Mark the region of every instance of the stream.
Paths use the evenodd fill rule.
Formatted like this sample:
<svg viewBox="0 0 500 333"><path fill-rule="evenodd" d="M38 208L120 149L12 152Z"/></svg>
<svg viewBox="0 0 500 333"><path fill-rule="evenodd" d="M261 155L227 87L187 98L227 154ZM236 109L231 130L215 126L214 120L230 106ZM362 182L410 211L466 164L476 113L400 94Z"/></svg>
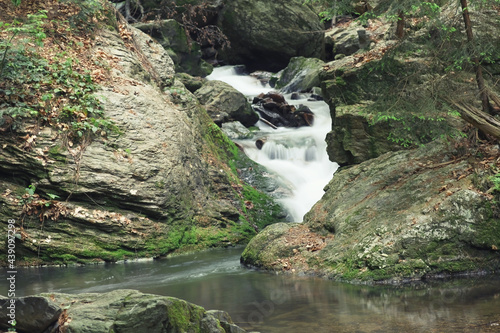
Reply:
<svg viewBox="0 0 500 333"><path fill-rule="evenodd" d="M156 260L131 261L113 264L62 267L18 268L16 291L17 297L49 292L78 293L100 293L118 289L136 289L142 292L177 297L207 308L228 311L235 323L246 330L265 333L342 332L500 332L500 276L494 276L435 281L401 286L380 286L352 285L317 278L274 274L243 268L239 261L243 247L232 247ZM280 199L295 221L302 221L303 216L323 194L323 188L332 177L338 165L329 161L326 152L325 135L330 129L331 121L326 103L301 99L292 103L307 104L316 115L313 127L294 129L273 129L261 122L257 123L259 130L254 136L268 138L262 150L255 148L255 139L238 141L249 157L279 175L284 186L289 189L288 194ZM271 89L249 76L236 76L232 68L221 68L209 78L226 81L249 97ZM1 290L7 290L5 278Z"/></svg>
<svg viewBox="0 0 500 333"><path fill-rule="evenodd" d="M317 278L278 275L246 269L240 266L239 260L243 247L235 247L179 256L165 259L113 264L65 267L18 268L17 289L19 296L50 292L78 293L89 292L100 293L117 289L135 289L148 293L178 297L210 309L221 309L229 312L236 324L249 331L258 331L263 333L352 332L500 332L500 277L482 277L423 283L399 287L350 285Z"/></svg>

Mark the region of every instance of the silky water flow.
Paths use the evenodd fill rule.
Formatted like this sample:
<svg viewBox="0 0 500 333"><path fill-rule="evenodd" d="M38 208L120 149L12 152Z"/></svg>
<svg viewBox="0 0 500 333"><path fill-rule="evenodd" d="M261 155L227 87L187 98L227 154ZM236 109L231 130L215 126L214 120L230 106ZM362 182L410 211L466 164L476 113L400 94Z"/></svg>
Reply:
<svg viewBox="0 0 500 333"><path fill-rule="evenodd" d="M259 129L252 139L236 140L244 149L245 153L253 160L274 174L286 190L284 196L278 199L288 211L293 222L302 222L304 216L323 195L323 188L331 179L338 166L329 160L326 150L325 136L331 129L331 119L328 105L323 101L308 101L309 94L301 94L302 98L297 100L291 100L291 94L283 94L288 103L297 106L301 104L309 107L314 114L314 121L312 125L296 128L289 128L281 127L275 129L259 120L256 125ZM216 68L207 79L223 81L231 85L250 99L262 93L266 93L273 90L269 85L262 84L260 80L248 75L238 75L235 67L229 66ZM260 150L256 147L255 140L265 138L265 143Z"/></svg>

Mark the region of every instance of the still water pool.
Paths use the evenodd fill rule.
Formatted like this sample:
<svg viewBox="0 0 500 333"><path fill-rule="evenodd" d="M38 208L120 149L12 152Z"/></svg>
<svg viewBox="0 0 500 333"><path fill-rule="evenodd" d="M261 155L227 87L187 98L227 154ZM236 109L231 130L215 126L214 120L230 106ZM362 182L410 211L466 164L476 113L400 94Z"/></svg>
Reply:
<svg viewBox="0 0 500 333"><path fill-rule="evenodd" d="M247 269L240 266L239 261L242 247L209 251L160 260L65 268L50 267L18 269L17 292L19 296L50 292L78 293L87 292L104 292L116 289L136 289L143 292L178 297L210 309L220 309L229 312L235 322L243 328L264 333L335 332L500 332L500 277L484 277L434 282L403 287L387 286L364 286L344 284L320 279L277 275Z"/></svg>

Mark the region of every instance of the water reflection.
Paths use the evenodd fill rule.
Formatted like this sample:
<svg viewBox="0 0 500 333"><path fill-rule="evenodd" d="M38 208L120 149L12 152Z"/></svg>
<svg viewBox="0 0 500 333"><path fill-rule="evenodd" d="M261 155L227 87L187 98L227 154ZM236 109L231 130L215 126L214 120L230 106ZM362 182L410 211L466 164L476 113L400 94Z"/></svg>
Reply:
<svg viewBox="0 0 500 333"><path fill-rule="evenodd" d="M239 264L240 247L226 250L217 250L158 261L83 267L18 269L18 294L30 295L45 292L64 292L68 293L101 292L122 288L137 289L144 292L178 297L203 306L208 309L222 309L229 312L237 324L249 330L274 333L317 332L495 332L500 330L500 278L494 277L431 283L405 287L383 286L357 286L316 279L276 275L244 269ZM2 281L1 289L6 291L6 283Z"/></svg>

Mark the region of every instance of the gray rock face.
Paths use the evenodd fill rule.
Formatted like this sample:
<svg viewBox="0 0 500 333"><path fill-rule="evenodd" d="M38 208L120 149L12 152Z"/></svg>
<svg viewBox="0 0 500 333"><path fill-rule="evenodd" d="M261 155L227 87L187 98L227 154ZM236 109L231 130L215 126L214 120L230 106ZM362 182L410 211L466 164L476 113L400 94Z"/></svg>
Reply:
<svg viewBox="0 0 500 333"><path fill-rule="evenodd" d="M210 74L213 68L202 59L202 52L199 44L193 41L189 41L185 31L181 24L172 19L149 23L140 23L133 25L138 29L156 39L169 54L175 64L176 71L189 74L195 76L200 76L204 77Z"/></svg>
<svg viewBox="0 0 500 333"><path fill-rule="evenodd" d="M158 93L154 86L138 83L134 84L123 84L118 89L106 88L98 94L108 117L112 118L124 134L112 140L112 144L105 142L93 142L83 151L78 166L79 170L78 188L73 190L73 195L91 198L102 205L116 204L124 208L140 207L144 213L165 219L183 219L189 213L181 202L193 202L196 196L205 197L202 193L209 185L203 171L205 164L199 152L200 147L192 143L201 141L200 134L195 131L195 123L186 113L174 108L166 96ZM137 70L141 65L138 59L133 57L117 37L109 33L102 40L100 47L103 52L121 57L122 72L116 72L117 79L125 81L131 77L137 77L143 73ZM56 165L49 171L48 180L51 186L67 189L75 171L64 165ZM154 67L166 72L168 67L173 75L173 63L168 61L163 63L159 62ZM175 202L170 202L165 195L166 191L176 197ZM167 207L172 204L176 206L174 211ZM166 55L158 60L169 59ZM140 32L146 38L151 38Z"/></svg>
<svg viewBox="0 0 500 333"><path fill-rule="evenodd" d="M247 139L252 137L252 134L250 130L244 126L239 122L235 121L236 122L231 122L223 123L221 128L224 133L231 139L235 140L236 139Z"/></svg>
<svg viewBox="0 0 500 333"><path fill-rule="evenodd" d="M57 304L46 298L33 296L29 296L27 297L15 298L15 313L16 323L15 328L18 333L41 333L57 322L62 310ZM8 308L11 303L11 299L1 298L0 301L0 329L8 329L13 327L7 323L12 319L6 315L10 312Z"/></svg>
<svg viewBox="0 0 500 333"><path fill-rule="evenodd" d="M320 83L319 74L324 64L322 60L313 58L295 57L290 60L290 61L287 67L283 70L279 79L276 83L276 88L285 93L310 91L314 87L319 87Z"/></svg>
<svg viewBox="0 0 500 333"><path fill-rule="evenodd" d="M347 28L340 28L336 27L328 31L325 37L328 45L333 45L333 50L330 51L335 55L342 55L346 56L351 55L355 53L359 50L365 48L370 45L370 40L369 36L367 32L361 25L357 24L352 24Z"/></svg>
<svg viewBox="0 0 500 333"><path fill-rule="evenodd" d="M286 67L291 57L300 56L322 58L324 33L317 15L300 0L238 0L226 2L221 14L219 25L231 42L231 47L223 52L224 58L232 64L246 64L250 71L257 69L276 71Z"/></svg>
<svg viewBox="0 0 500 333"><path fill-rule="evenodd" d="M245 96L230 85L221 81L214 80L207 82L199 89L195 92L195 95L202 104L206 107L207 111L214 122L219 125L225 122L238 121L248 128L253 125L259 120L259 116L251 107Z"/></svg>
<svg viewBox="0 0 500 333"><path fill-rule="evenodd" d="M368 106L362 103L354 105L344 105L337 107L331 108L332 112L335 116L331 132L327 134L326 140L328 143L327 150L330 160L336 162L341 166L357 164L379 156L390 151L395 151L403 149L401 145L387 139L391 132L391 128L388 124L383 122L371 124L369 120L370 115L362 111Z"/></svg>
<svg viewBox="0 0 500 333"><path fill-rule="evenodd" d="M454 160L453 155L458 153L453 148L437 144L433 144L417 150L389 153L352 167L338 171L325 189L325 196L306 214L304 224L277 224L265 229L251 241L242 256L243 262L273 270L303 272L339 279L376 281L383 280L401 281L445 274L492 271L500 268L500 258L497 251L500 238L500 220L497 207L491 196L476 188L473 183L474 178L468 161L463 159Z"/></svg>

